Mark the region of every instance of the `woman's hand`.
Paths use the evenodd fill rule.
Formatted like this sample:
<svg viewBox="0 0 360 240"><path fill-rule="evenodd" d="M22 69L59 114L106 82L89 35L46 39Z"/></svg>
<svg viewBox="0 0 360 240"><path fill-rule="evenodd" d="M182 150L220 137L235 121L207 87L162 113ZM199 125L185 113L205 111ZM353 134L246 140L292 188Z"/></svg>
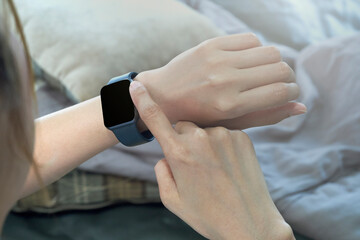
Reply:
<svg viewBox="0 0 360 240"><path fill-rule="evenodd" d="M164 67L146 72L140 73L136 79L144 84L154 100L166 114L172 123L182 120L191 121L204 127L208 126L221 125L227 127L242 129L249 127L272 124L280 121L290 116L306 112L306 107L302 104L288 102L297 99L300 90L295 82L295 76L291 68L281 60L280 52L274 47L262 47L260 42L254 34L240 34L220 37L208 40L176 57Z"/></svg>
<svg viewBox="0 0 360 240"><path fill-rule="evenodd" d="M256 158L252 144L247 135L240 131L230 131L222 127L202 129L190 122L179 122L174 129L166 116L161 109L151 98L141 83L134 81L130 87L132 97L142 119L159 142L166 157L159 161L155 169L162 201L167 208L181 218L205 237L213 239L269 239L274 240L293 239L292 230L279 213L270 196L260 168Z"/></svg>

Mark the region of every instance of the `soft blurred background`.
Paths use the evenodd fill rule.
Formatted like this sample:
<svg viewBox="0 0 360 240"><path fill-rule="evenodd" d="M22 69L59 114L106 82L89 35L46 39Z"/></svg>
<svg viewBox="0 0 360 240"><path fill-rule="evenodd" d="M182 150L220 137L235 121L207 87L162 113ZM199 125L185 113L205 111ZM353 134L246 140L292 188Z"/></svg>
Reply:
<svg viewBox="0 0 360 240"><path fill-rule="evenodd" d="M301 1L279 0L249 0L106 0L49 1L45 0L15 0L24 27L37 77L36 88L40 116L59 110L98 95L100 89L110 78L131 71L139 72L163 66L178 54L207 39L221 35L248 32L255 32L265 45L277 45L288 63L295 71L301 58L307 60L302 52L327 40L352 36L360 31L360 2L356 0L305 0ZM155 142L134 148L128 148L118 145L96 156L48 187L50 199L45 198L43 193L39 192L19 201L8 218L4 228L4 239L56 239L60 240L85 239L204 239L161 205L153 167L162 156L159 144ZM334 235L331 230L341 233L356 231L352 226L360 226L358 211L345 212L337 219L338 209L347 203L346 199L339 199L336 204L321 208L324 198L320 201L314 188L327 185L326 167L319 165L318 171L312 171L315 163L309 162L305 168L302 162L315 154L309 153L305 156L291 155L282 162L275 162L281 154L276 155L271 147L274 163L264 162L262 156L269 156L267 148L259 144L259 158L274 201L284 216L302 216L289 218L290 222L297 234L297 239L355 239L353 235ZM293 121L271 130L277 137L266 141L277 141L280 134L282 147L288 150L291 145L289 138L282 135L300 128L304 120L299 118L299 122ZM293 205L301 196L311 197L303 205ZM296 169L297 165L302 171L284 173L278 169ZM332 143L326 142L321 147L343 142L338 139ZM360 159L357 149L351 159ZM351 199L360 199L359 190ZM351 223L342 227L344 218ZM334 194L325 198L325 202L334 198ZM352 169L358 170L360 165L352 165ZM294 164L289 168L285 160ZM254 139L261 133L253 132ZM328 155L322 155L318 158L325 159ZM350 192L339 192L344 196ZM358 137L352 143L359 143ZM349 191L354 193L352 186Z"/></svg>

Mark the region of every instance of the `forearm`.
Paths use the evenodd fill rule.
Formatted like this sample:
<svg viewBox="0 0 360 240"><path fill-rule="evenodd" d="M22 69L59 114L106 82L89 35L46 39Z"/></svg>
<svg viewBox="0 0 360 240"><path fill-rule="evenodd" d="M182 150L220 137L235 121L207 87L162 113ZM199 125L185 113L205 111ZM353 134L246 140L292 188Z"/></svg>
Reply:
<svg viewBox="0 0 360 240"><path fill-rule="evenodd" d="M43 117L36 120L35 146L34 151L34 159L43 181L45 185L52 183L91 157L116 144L118 141L112 132L105 128L103 123L100 96L95 98ZM35 174L34 167L32 167L25 183L22 196L25 196L39 189L40 186Z"/></svg>
<svg viewBox="0 0 360 240"><path fill-rule="evenodd" d="M101 100L99 96L87 101L77 104L73 106L37 119L35 123L35 134L34 161L36 164L31 167L22 191L21 197L26 196L38 190L42 187L36 175L36 169L39 171L42 183L46 186L57 180L93 156L118 143L118 141L114 134L104 126L102 114ZM137 123L140 131L144 131L148 128L141 120Z"/></svg>

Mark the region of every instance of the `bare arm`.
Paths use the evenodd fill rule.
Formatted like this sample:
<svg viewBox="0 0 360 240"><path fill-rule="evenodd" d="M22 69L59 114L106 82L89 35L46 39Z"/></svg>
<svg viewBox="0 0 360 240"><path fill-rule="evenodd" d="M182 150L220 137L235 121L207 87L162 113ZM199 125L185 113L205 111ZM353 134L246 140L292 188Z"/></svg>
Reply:
<svg viewBox="0 0 360 240"><path fill-rule="evenodd" d="M103 123L100 96L95 98L43 117L36 120L36 125L34 157L45 185L49 184L58 179L91 157L118 143L118 141L112 132L105 128ZM25 196L39 189L39 184L32 166L23 189L22 196Z"/></svg>

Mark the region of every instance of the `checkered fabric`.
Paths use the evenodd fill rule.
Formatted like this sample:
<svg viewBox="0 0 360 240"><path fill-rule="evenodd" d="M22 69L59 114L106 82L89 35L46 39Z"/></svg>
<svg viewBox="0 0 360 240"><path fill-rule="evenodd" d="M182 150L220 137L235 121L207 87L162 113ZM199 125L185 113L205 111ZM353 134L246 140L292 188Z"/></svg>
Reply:
<svg viewBox="0 0 360 240"><path fill-rule="evenodd" d="M44 189L18 201L12 211L19 212L32 211L46 213L51 213L68 210L82 210L99 208L120 202L141 203L149 203L160 202L160 199L157 184L145 181L131 179L123 177L86 172L78 170L74 170L59 180L48 186Z"/></svg>

